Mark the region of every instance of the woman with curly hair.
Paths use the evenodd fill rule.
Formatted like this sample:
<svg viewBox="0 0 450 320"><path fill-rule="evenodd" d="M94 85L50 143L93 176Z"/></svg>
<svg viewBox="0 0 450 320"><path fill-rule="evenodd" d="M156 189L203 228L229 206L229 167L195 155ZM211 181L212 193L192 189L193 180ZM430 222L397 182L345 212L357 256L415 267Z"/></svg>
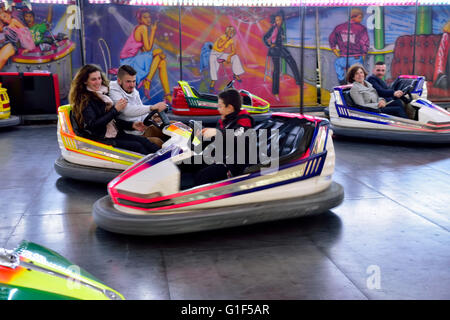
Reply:
<svg viewBox="0 0 450 320"><path fill-rule="evenodd" d="M160 148L143 137L125 133L124 130L136 130L143 131L147 128L141 121L137 122L132 122L119 119L118 117L121 111L127 106L127 99L120 99L115 105L108 95L108 83L105 76L99 67L89 64L82 67L75 76L72 82L69 94L69 103L71 104L74 117L84 137L106 144L116 147L130 150L142 154L147 154L155 152Z"/></svg>

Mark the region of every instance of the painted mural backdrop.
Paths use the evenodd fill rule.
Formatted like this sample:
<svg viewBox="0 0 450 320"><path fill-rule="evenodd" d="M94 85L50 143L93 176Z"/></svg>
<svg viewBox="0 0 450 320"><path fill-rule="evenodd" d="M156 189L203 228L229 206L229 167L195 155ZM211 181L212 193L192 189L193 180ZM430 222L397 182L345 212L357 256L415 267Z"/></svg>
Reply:
<svg viewBox="0 0 450 320"><path fill-rule="evenodd" d="M144 103L170 99L170 94L180 77L202 92L217 93L224 89L228 82L235 80L235 87L246 89L268 100L274 105L298 106L300 87L299 12L298 8L239 8L185 7L181 8L181 21L178 7L140 7L120 5L103 6L104 10L98 10L98 5L86 6L85 18L87 59L104 67L112 79L119 65L126 63L133 65L138 71L137 81ZM310 104L317 104L315 67L316 59L314 49L305 63L308 67L305 85L306 90L305 101ZM145 37L139 32L140 27L147 29ZM149 44L145 45L141 40L149 37ZM313 30L310 36L312 45L314 45ZM182 31L180 40L179 30L180 22ZM139 52L132 49L141 46ZM182 57L180 62L180 41Z"/></svg>
<svg viewBox="0 0 450 320"><path fill-rule="evenodd" d="M86 5L84 15L86 39L86 59L88 63L95 63L101 66L110 79L114 79L120 65L127 64L131 65L138 71L137 78L138 89L144 103L161 101L165 98L170 101L173 88L180 78L179 43L179 18L178 7L148 6L140 7L125 5ZM187 80L196 77L188 70L184 70Z"/></svg>
<svg viewBox="0 0 450 320"><path fill-rule="evenodd" d="M79 47L79 32L80 24L75 15L76 6L31 4L26 5L18 1L13 6L5 7L3 3L0 9L0 72L14 72L47 71L58 74L60 98L64 101L68 94L73 74L72 70L78 68L81 63L81 53Z"/></svg>
<svg viewBox="0 0 450 320"><path fill-rule="evenodd" d="M449 57L448 53L450 24L450 6L418 7L416 28L416 7L388 7L319 8L320 42L321 49L320 54L322 86L326 91L322 94L322 104L327 104L329 93L334 86L345 83L345 73L349 66L356 63L363 64L370 74L376 61L385 61L387 68L386 80L389 84L398 76L402 74L418 74L426 77L429 98L435 101L446 100L450 99L449 81L450 69L448 61Z"/></svg>
<svg viewBox="0 0 450 320"><path fill-rule="evenodd" d="M187 81L201 92L219 92L233 79L236 87L246 89L266 99L274 106L299 106L302 77L305 105L314 106L320 100L323 106L328 104L329 95L334 86L344 83L346 69L354 63L362 63L370 73L376 61L385 61L388 69L386 80L391 83L399 74L419 74L427 77L429 97L435 101L450 100L450 57L448 53L450 44L450 6L419 7L418 13L415 7L310 7L306 9L304 37L304 56L303 74L300 74L301 17L299 8L229 7L179 7L90 4L84 0L83 24L76 17L77 6L73 5L32 4L32 11L19 2L11 10L0 9L0 71L17 71L48 70L59 75L61 98L66 97L74 74L81 65L80 29L83 25L86 63L96 63L102 67L110 79L114 79L120 64L130 64L138 70L138 86L144 103L154 103L165 99L170 101L172 92L179 79ZM316 93L318 80L321 84L320 98Z"/></svg>

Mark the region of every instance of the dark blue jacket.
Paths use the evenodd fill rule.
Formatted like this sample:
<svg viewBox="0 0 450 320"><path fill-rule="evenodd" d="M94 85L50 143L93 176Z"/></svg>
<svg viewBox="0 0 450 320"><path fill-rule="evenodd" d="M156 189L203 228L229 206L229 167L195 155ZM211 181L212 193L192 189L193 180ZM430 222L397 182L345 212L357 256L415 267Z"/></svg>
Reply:
<svg viewBox="0 0 450 320"><path fill-rule="evenodd" d="M389 88L385 82L374 75L370 75L366 80L375 88L379 96L385 98L386 102L394 99L394 94L395 90Z"/></svg>

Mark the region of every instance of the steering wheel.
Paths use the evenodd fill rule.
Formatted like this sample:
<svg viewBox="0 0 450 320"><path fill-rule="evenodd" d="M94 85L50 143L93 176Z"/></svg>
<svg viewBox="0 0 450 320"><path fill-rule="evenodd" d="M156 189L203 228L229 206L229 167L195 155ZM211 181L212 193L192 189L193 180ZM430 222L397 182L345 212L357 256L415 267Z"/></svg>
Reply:
<svg viewBox="0 0 450 320"><path fill-rule="evenodd" d="M402 90L404 94L403 95L400 99L406 103L407 104L409 104L413 99L411 92L412 92L414 88L413 84L410 85Z"/></svg>
<svg viewBox="0 0 450 320"><path fill-rule="evenodd" d="M231 80L226 86L226 89L234 88L234 86L233 85L235 80Z"/></svg>
<svg viewBox="0 0 450 320"><path fill-rule="evenodd" d="M196 138L200 140L201 140L201 135L202 137L201 131L197 134L195 131L195 129L200 128L202 128L201 123L200 123L197 121L193 120L189 120L188 124L192 131L190 146L190 147L193 152L195 147L194 143L194 139Z"/></svg>
<svg viewBox="0 0 450 320"><path fill-rule="evenodd" d="M165 126L170 125L170 121L167 115L166 111L161 111L161 112L157 110L154 110L150 112L143 121L144 125L147 126L152 125L152 124L156 127L162 130ZM159 126L152 118L156 113L158 114L162 121L162 122Z"/></svg>

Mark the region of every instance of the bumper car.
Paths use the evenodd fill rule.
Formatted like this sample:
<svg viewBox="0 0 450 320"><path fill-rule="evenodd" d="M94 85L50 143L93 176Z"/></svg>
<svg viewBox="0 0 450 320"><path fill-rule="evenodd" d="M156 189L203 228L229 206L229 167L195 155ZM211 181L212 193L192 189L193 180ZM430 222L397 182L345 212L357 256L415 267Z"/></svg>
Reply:
<svg viewBox="0 0 450 320"><path fill-rule="evenodd" d="M20 123L20 117L11 115L10 108L10 102L8 94L6 89L2 87L0 82L0 127L7 127L16 125Z"/></svg>
<svg viewBox="0 0 450 320"><path fill-rule="evenodd" d="M122 295L104 284L96 278L55 252L39 245L23 240L15 250L7 250L0 247L0 300L125 300Z"/></svg>
<svg viewBox="0 0 450 320"><path fill-rule="evenodd" d="M401 98L405 103L405 110L409 118L408 119L382 113L377 110L354 104L350 94L351 85L338 86L334 88L334 93L330 99L329 112L332 131L337 135L367 138L383 140L425 143L450 143L450 113L437 105L426 99L426 86L424 77L420 76L414 76L404 75L397 78L391 87L395 90L401 90L406 94Z"/></svg>
<svg viewBox="0 0 450 320"><path fill-rule="evenodd" d="M75 120L72 115L70 105L65 105L58 108L58 114L57 135L61 156L55 161L54 166L56 172L63 177L86 181L101 183L107 183L113 179L138 160L142 159L144 155L118 148L91 140L84 137ZM146 126L152 124L162 129L171 123L165 112L151 111L143 121ZM151 119L156 112L162 121L158 124ZM165 143L170 144L177 142L177 137L174 142L170 141Z"/></svg>
<svg viewBox="0 0 450 320"><path fill-rule="evenodd" d="M107 183L136 161L142 158L143 155L117 148L82 137L82 133L72 115L70 105L65 105L58 108L58 112L57 135L61 156L55 161L54 166L56 172L63 177L87 181L102 183Z"/></svg>
<svg viewBox="0 0 450 320"><path fill-rule="evenodd" d="M173 92L172 107L172 114L169 116L171 120L186 122L192 119L208 124L216 124L220 117L218 110L218 95L207 93L200 93L186 81L178 81L179 86L174 88ZM257 123L265 120L270 117L270 104L265 100L245 90L241 89L239 91L243 100L242 108L246 110L250 113ZM234 79L225 87L230 88L233 88Z"/></svg>
<svg viewBox="0 0 450 320"><path fill-rule="evenodd" d="M194 126L188 126L181 123L173 123L164 129L166 134L173 137L177 131L178 142L162 148L156 153L145 157L126 170L108 184L108 195L96 201L93 207L93 219L99 227L111 232L134 235L163 235L185 233L239 226L263 222L297 217L321 213L340 204L344 195L342 186L331 180L334 171L335 153L328 121L324 119L288 113L274 113L270 118L255 127L259 159L266 158L246 168L243 175L231 177L225 180L197 186L189 182L186 166L182 164L183 160L202 154L202 149L198 152L191 145L199 145L198 137L191 138Z"/></svg>

